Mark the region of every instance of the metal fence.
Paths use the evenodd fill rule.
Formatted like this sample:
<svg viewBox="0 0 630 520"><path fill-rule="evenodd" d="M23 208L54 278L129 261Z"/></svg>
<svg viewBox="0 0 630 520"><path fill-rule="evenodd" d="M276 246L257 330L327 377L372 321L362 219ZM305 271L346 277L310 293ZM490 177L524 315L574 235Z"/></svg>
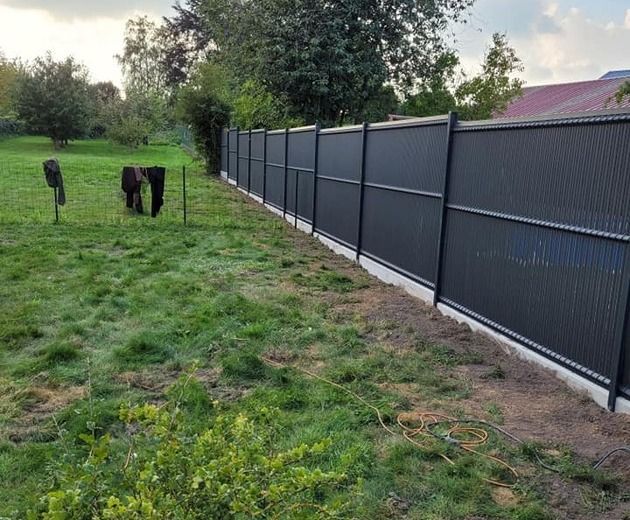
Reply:
<svg viewBox="0 0 630 520"><path fill-rule="evenodd" d="M609 390L608 406L613 410L619 393L630 396L630 345L627 332L628 299L630 290L630 114L608 112L583 116L458 123L456 115L399 122L320 130L317 126L290 130L223 131L222 172L232 183L316 233L352 250L358 259L366 257L433 291L435 303L445 304Z"/></svg>
<svg viewBox="0 0 630 520"><path fill-rule="evenodd" d="M121 173L123 165L96 167L90 161L83 164L74 160L67 164L61 161L66 199L65 204L58 204L57 189L50 188L46 183L41 162L31 162L20 159L5 158L0 161L0 223L42 223L57 222L79 224L129 223L134 224L142 220L153 220L157 223L194 223L211 211L211 206L208 202L208 179L197 171L187 171L185 166L167 169L163 197L164 203L155 219L151 219L153 194L148 181L143 182L141 192L143 212L127 208L126 194L121 190Z"/></svg>

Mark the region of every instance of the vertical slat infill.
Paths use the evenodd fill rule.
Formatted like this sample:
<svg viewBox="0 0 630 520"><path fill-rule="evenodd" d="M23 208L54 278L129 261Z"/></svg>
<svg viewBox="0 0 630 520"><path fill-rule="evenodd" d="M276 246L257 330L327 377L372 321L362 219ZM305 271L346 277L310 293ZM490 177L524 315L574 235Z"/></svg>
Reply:
<svg viewBox="0 0 630 520"><path fill-rule="evenodd" d="M624 262L622 273L622 284L623 282L620 315L620 325L617 333L615 336L615 351L613 359L613 370L611 374L610 381L608 401L608 409L613 412L615 411L616 403L621 383L623 380L623 369L625 362L624 357L628 331L628 314L630 310L630 263L628 257L630 253L630 244L625 243Z"/></svg>
<svg viewBox="0 0 630 520"><path fill-rule="evenodd" d="M287 187L288 165L288 147L289 129L285 127L284 152L284 177L283 200L283 218L286 218L287 204Z"/></svg>

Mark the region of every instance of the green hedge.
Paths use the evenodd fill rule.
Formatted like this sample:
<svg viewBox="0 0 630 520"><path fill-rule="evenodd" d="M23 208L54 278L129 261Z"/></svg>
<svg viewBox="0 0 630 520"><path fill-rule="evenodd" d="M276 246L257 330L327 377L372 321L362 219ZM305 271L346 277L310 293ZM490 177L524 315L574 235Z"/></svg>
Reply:
<svg viewBox="0 0 630 520"><path fill-rule="evenodd" d="M22 134L24 131L24 126L21 122L13 120L7 119L0 119L0 138L10 136L14 136Z"/></svg>

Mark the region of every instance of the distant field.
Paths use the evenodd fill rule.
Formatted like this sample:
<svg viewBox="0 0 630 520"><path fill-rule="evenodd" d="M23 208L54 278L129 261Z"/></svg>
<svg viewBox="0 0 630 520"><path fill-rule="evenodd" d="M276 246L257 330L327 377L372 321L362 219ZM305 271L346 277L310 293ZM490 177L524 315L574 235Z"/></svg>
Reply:
<svg viewBox="0 0 630 520"><path fill-rule="evenodd" d="M41 137L21 137L0 140L0 191L3 197L3 203L0 207L0 221L47 222L54 217L53 190L46 185L41 163L50 157L58 158L62 168L67 198L67 205L60 209L62 219L68 222L105 222L120 222L129 221L129 214L124 207L120 185L121 170L124 165L158 166L167 167L167 194L162 219L181 220L183 211L182 168L188 166L188 205L192 213L199 206L197 182L201 168L181 148L170 146L144 146L134 150L112 144L103 140L71 142L66 149L54 150L49 139ZM150 191L147 186L145 197L148 202Z"/></svg>
<svg viewBox="0 0 630 520"><path fill-rule="evenodd" d="M135 434L118 420L121 405L150 402L162 405L179 377L196 364L191 390L181 400L181 410L192 433L211 426L218 409L233 417L243 413L265 424L267 410L277 410L278 422L270 432L275 448L284 450L328 439L330 446L308 463L324 470L342 473L357 486L311 496L323 506L334 502L348 505L346 514L333 518L443 520L499 519L520 520L623 518L630 504L627 482L613 470L624 467L621 459L596 473L585 463L604 450L621 443L627 423L571 392L549 374L505 354L497 345L442 317L396 288L385 286L221 182L208 177L177 147L148 147L133 152L102 142L77 142L57 154L66 174L69 201L60 225L53 224L40 163L53 153L48 140L31 137L0 141L0 287L0 518L25 518L26 511L41 509L40 499L56 486L55 474L87 457L85 434L112 435L111 466L120 472ZM558 475L533 463L533 442L520 447L491 431L488 444L478 449L515 465L521 476L516 486L509 489L488 484L484 477L509 482L511 476L489 459L460 451L447 443L419 437L420 448L402 439L395 420L399 412L431 411L492 421L544 447L545 460L559 469ZM166 214L157 220L126 214L119 196L119 169L124 163L162 164L172 168ZM387 434L370 409L340 389L296 371L265 365L259 356L312 371L351 390L382 410L385 420L398 434ZM177 174L183 164L189 164L193 212L191 225L184 227L179 213ZM21 183L38 192L37 199L20 201ZM315 518L295 511L291 518ZM440 455L449 455L455 464L448 464ZM97 518L87 511L78 518Z"/></svg>

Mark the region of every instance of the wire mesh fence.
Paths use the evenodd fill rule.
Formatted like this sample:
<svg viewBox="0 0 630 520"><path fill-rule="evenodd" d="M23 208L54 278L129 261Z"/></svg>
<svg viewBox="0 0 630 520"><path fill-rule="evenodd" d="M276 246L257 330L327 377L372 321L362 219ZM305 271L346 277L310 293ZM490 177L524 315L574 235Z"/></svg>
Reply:
<svg viewBox="0 0 630 520"><path fill-rule="evenodd" d="M0 159L0 223L46 223L55 222L80 224L99 223L131 224L141 221L149 221L187 224L197 222L212 214L212 206L208 200L208 178L195 167L166 168L163 204L158 214L152 219L151 211L154 195L148 178L144 178L139 192L142 202L142 212L137 211L137 206L127 208L127 195L122 189L122 171L125 164L114 166L96 167L93 162L78 163L74 161L68 165L61 164L65 196L65 203L61 204L59 189L48 187L44 174L42 163L15 158Z"/></svg>

